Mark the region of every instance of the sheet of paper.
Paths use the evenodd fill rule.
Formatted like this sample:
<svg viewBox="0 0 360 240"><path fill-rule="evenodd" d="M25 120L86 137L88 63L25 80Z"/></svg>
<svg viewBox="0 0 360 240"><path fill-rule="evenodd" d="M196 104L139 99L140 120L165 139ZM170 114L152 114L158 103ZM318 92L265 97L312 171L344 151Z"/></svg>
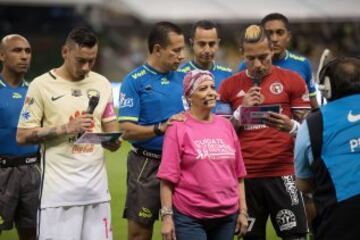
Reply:
<svg viewBox="0 0 360 240"><path fill-rule="evenodd" d="M240 114L240 121L241 125L246 125L263 124L265 123L265 119L268 115L268 112L272 111L270 112L280 113L280 110L281 106L279 105L265 105L261 106L241 107Z"/></svg>
<svg viewBox="0 0 360 240"><path fill-rule="evenodd" d="M77 144L87 143L96 144L100 144L103 142L112 141L118 139L122 134L122 132L114 132L100 133L86 132L74 143Z"/></svg>

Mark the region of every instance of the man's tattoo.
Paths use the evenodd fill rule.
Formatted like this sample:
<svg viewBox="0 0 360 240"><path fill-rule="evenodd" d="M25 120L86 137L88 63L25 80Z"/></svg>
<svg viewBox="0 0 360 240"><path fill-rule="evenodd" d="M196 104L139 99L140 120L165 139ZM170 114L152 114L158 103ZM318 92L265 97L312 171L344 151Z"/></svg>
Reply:
<svg viewBox="0 0 360 240"><path fill-rule="evenodd" d="M61 131L60 132L56 131L58 130L58 127L53 127L49 129L36 130L32 131L31 135L28 138L27 136L26 142L31 143L38 143L53 139L59 136L63 135L67 133L66 128L66 124L65 124L61 126L60 127Z"/></svg>
<svg viewBox="0 0 360 240"><path fill-rule="evenodd" d="M310 112L310 109L297 109L293 110L293 118L297 121L301 123L307 116Z"/></svg>

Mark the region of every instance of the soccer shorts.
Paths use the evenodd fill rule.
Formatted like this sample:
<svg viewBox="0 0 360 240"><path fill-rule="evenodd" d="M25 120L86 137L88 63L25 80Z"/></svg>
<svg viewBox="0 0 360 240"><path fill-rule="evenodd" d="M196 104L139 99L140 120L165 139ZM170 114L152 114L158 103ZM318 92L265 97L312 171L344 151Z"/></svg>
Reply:
<svg viewBox="0 0 360 240"><path fill-rule="evenodd" d="M128 155L127 166L127 193L125 207L123 217L141 224L147 227L152 227L155 221L159 216L159 210L161 206L160 199L160 182L156 175L158 171L160 163L159 159L148 158L137 154L132 151L130 151Z"/></svg>
<svg viewBox="0 0 360 240"><path fill-rule="evenodd" d="M249 228L247 233L245 239L266 239L266 224L269 214L272 222L272 223L278 236L282 238L305 236L308 231L306 218L302 196L295 186L294 176L291 176L255 178L245 179L246 202L247 202L249 217Z"/></svg>
<svg viewBox="0 0 360 240"><path fill-rule="evenodd" d="M37 229L38 240L112 240L111 215L110 202L101 202L103 203L98 203L80 206L57 207L40 209Z"/></svg>
<svg viewBox="0 0 360 240"><path fill-rule="evenodd" d="M0 230L9 230L13 228L13 224L14 222L17 228L36 228L36 218L39 205L40 170L38 166L34 164L35 165L26 165L15 167L0 168Z"/></svg>

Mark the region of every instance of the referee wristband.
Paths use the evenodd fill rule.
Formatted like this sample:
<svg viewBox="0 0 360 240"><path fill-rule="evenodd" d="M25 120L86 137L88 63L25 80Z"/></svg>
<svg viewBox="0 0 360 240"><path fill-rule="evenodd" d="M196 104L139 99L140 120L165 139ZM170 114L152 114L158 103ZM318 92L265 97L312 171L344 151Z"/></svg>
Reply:
<svg viewBox="0 0 360 240"><path fill-rule="evenodd" d="M156 136L160 136L165 135L163 134L165 133L160 130L161 122L159 123L154 125L153 130Z"/></svg>

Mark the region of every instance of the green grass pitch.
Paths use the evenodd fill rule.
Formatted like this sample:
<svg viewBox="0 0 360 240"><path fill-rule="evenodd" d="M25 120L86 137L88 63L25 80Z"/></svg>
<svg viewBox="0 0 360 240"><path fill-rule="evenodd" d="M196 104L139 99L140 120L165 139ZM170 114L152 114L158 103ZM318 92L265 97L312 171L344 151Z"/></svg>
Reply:
<svg viewBox="0 0 360 240"><path fill-rule="evenodd" d="M112 218L113 240L127 240L127 228L126 221L122 217L122 213L124 206L125 197L126 191L126 161L127 153L129 150L129 143L124 143L120 150L114 153L106 152L108 175L111 195L112 197L111 205L112 209ZM14 230L8 231L2 233L0 237L1 240L14 240L18 239L15 231ZM267 240L275 240L279 239L274 232L274 231L269 223L268 228ZM153 240L161 240L160 229L160 225L158 221L155 226Z"/></svg>

